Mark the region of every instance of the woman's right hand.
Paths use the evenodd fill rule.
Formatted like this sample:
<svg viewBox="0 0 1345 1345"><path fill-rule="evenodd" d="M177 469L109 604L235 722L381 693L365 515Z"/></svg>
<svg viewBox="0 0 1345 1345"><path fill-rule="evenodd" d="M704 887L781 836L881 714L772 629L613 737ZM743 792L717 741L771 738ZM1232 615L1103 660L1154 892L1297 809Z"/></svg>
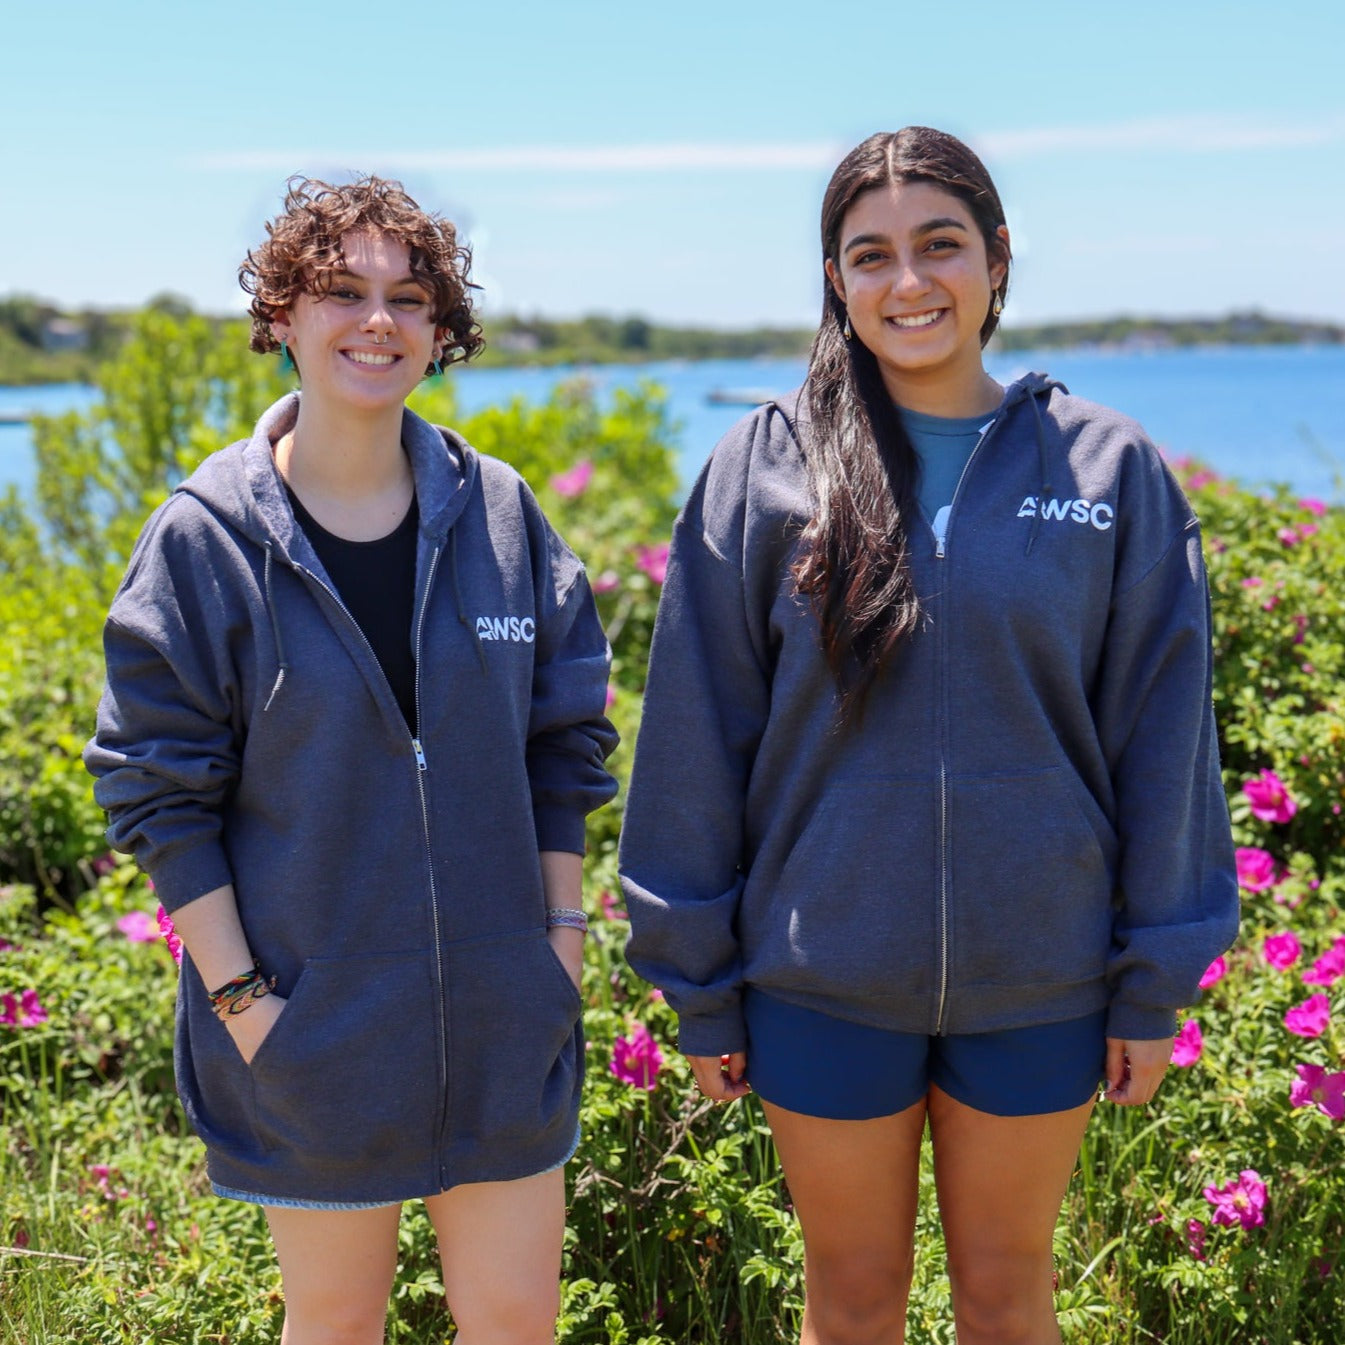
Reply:
<svg viewBox="0 0 1345 1345"><path fill-rule="evenodd" d="M745 1077L747 1060L745 1052L741 1051L722 1056L697 1056L691 1055L687 1057L697 1084L702 1094L716 1102L733 1101L752 1091Z"/></svg>
<svg viewBox="0 0 1345 1345"><path fill-rule="evenodd" d="M249 1065L286 1005L287 1000L273 993L253 1002L243 1013L227 1016L222 1020L245 1062Z"/></svg>

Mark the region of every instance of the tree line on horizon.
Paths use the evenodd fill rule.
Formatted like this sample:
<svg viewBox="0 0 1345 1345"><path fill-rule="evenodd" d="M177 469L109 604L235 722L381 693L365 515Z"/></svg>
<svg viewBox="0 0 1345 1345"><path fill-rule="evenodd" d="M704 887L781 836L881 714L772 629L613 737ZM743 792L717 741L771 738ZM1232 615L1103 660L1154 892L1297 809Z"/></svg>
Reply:
<svg viewBox="0 0 1345 1345"><path fill-rule="evenodd" d="M573 319L486 313L481 318L488 345L475 363L483 367L570 365L807 356L814 329L768 326L733 329L665 325L636 314L617 316L595 313ZM1088 347L1154 349L1208 345L1345 344L1345 326L1327 321L1277 317L1250 310L1213 317L1158 318L1126 315L1001 327L993 342L1002 351ZM0 386L92 381L94 371L123 345L138 310L65 309L26 294L0 298ZM189 300L170 292L152 297L143 308L181 319L194 311ZM222 330L235 325L243 342L245 318L214 316L207 319Z"/></svg>

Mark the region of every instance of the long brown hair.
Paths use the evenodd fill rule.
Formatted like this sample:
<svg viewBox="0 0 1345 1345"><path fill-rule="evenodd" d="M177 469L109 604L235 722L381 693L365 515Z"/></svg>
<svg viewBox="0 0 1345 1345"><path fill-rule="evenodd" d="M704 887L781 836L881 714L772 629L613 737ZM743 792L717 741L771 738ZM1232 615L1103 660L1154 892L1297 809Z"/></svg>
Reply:
<svg viewBox="0 0 1345 1345"><path fill-rule="evenodd" d="M810 599L821 625L823 651L840 690L842 718L857 717L872 685L900 643L917 629L921 611L910 573L908 520L917 517L918 461L873 355L859 339L845 340L846 308L824 272L824 310L812 348L803 397L808 419L801 434L816 511L801 534L801 552L793 568L797 590ZM934 185L963 201L984 238L988 260L1005 264L1005 275L994 295L1002 302L1008 287L1009 249L997 231L1006 221L997 191L981 160L955 136L917 126L871 136L844 157L833 174L824 197L821 219L822 257L839 266L840 232L846 212L864 191L915 181ZM983 347L998 325L993 299L979 334Z"/></svg>

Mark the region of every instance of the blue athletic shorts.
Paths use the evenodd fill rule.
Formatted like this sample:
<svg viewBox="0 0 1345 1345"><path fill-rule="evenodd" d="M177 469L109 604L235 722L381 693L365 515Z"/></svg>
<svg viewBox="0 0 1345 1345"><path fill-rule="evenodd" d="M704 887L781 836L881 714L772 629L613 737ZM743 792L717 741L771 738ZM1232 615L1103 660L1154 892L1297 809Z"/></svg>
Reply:
<svg viewBox="0 0 1345 1345"><path fill-rule="evenodd" d="M748 987L743 995L748 1038L748 1082L762 1099L788 1110L825 1119L865 1120L896 1114L919 1101L933 1084L967 1107L998 1116L1037 1115L1076 1108L1097 1092L1105 1067L1105 1010L1077 1020L978 1034L930 1036L881 1030L805 1009Z"/></svg>

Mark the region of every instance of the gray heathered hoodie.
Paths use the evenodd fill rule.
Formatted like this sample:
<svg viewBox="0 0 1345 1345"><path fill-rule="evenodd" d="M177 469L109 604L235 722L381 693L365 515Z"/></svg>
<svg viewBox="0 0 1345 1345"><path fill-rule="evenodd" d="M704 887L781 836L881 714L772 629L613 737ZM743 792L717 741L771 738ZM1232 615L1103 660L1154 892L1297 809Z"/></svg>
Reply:
<svg viewBox="0 0 1345 1345"><path fill-rule="evenodd" d="M179 1092L217 1184L262 1194L323 1201L401 1200L467 1182L528 1176L565 1158L575 1135L583 1050L579 995L546 941L539 850L584 851L584 817L616 789L602 762L616 741L604 714L609 652L580 563L550 528L515 471L407 412L402 435L414 472L419 512L414 632L419 736L414 741L372 650L338 598L290 508L269 445L294 424L299 399L292 394L269 410L251 437L212 456L147 522L105 628L108 681L86 757L115 847L135 855L169 912L230 881L250 946L289 1004L249 1066L210 1009L190 958L182 964L175 1058Z"/></svg>
<svg viewBox="0 0 1345 1345"><path fill-rule="evenodd" d="M1208 601L1196 518L1153 447L1134 423L1032 374L1011 387L962 476L941 549L927 524L912 535L912 569L925 620L872 690L860 727L838 729L833 680L821 654L817 622L788 576L799 527L812 509L804 462L793 430L798 400L763 407L739 423L716 448L677 522L658 619L622 839L622 871L632 928L628 959L679 1011L681 1049L702 1056L745 1048L740 991L748 983L795 1004L887 1030L963 1034L1069 1019L1109 1007L1108 1035L1146 1040L1167 1036L1207 966L1237 933L1237 885L1211 707Z"/></svg>

